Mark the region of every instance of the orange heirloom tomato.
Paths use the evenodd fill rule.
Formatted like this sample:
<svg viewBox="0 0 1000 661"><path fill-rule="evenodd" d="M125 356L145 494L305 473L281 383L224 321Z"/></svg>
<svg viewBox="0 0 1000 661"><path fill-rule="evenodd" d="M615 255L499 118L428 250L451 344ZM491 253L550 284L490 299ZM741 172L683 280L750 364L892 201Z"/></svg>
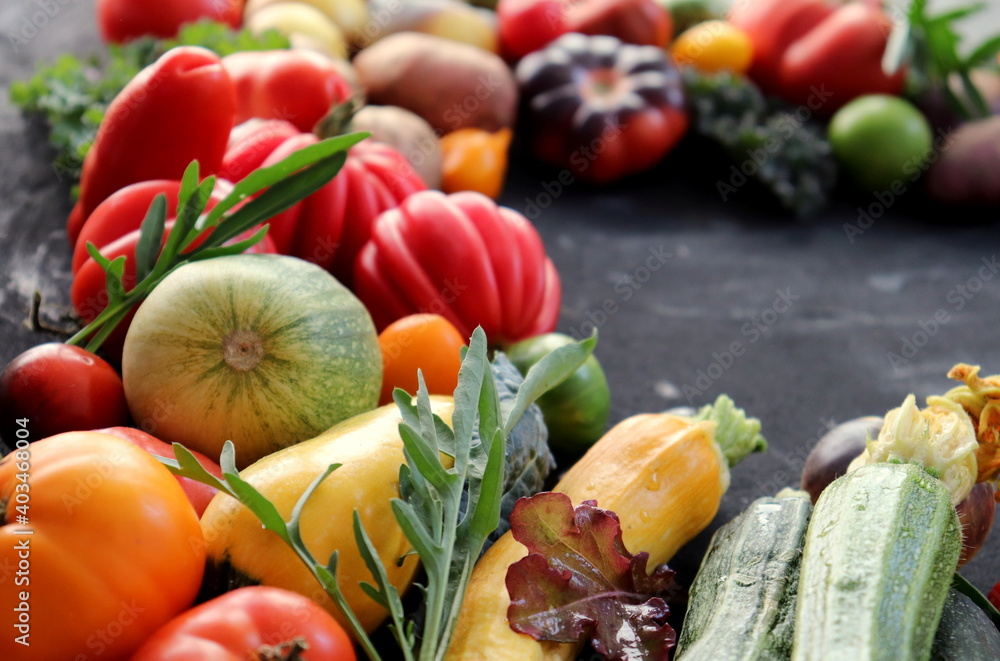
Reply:
<svg viewBox="0 0 1000 661"><path fill-rule="evenodd" d="M247 659L298 659L302 661L355 661L356 657L352 642L340 624L324 609L306 597L290 591L274 587L254 586L236 589L183 613L163 627L136 652L130 661L243 661Z"/></svg>
<svg viewBox="0 0 1000 661"><path fill-rule="evenodd" d="M493 199L497 199L502 189L507 169L509 148L512 136L511 129L506 127L494 132L471 127L456 130L443 136L439 142L442 153L442 192L449 193L467 190L479 192Z"/></svg>
<svg viewBox="0 0 1000 661"><path fill-rule="evenodd" d="M128 658L154 631L193 603L200 586L205 560L204 540L196 514L174 476L147 452L124 440L98 432L68 432L19 447L0 461L0 503L3 507L0 540L0 573L0 658L27 661L120 661Z"/></svg>
<svg viewBox="0 0 1000 661"><path fill-rule="evenodd" d="M416 394L418 386L417 369L421 369L429 394L451 395L455 390L461 361L460 350L467 343L459 332L445 317L435 314L414 314L402 318L390 324L378 335L383 357L383 382L379 405L392 403L392 393L395 388L400 388L411 394Z"/></svg>

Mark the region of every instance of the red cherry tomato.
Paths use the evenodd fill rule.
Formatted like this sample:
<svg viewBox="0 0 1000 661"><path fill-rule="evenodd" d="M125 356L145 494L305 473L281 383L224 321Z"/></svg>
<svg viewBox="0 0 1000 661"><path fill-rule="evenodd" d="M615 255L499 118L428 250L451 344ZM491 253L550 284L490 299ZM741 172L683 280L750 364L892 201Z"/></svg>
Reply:
<svg viewBox="0 0 1000 661"><path fill-rule="evenodd" d="M16 442L17 420L26 418L31 440L40 439L60 433L128 424L128 411L121 378L112 366L99 357L79 347L60 343L46 343L29 349L12 360L0 375L0 430L9 445Z"/></svg>
<svg viewBox="0 0 1000 661"><path fill-rule="evenodd" d="M172 445L165 442L139 429L128 427L119 426L94 430L123 439L139 447L154 456L176 459ZM200 482L179 476L175 476L195 510L199 519L218 490ZM207 471L221 479L222 475L222 469L216 462L202 454L192 450L193 454ZM154 430L157 422L155 419L139 421L140 425Z"/></svg>
<svg viewBox="0 0 1000 661"><path fill-rule="evenodd" d="M97 0L97 19L103 39L109 43L121 43L147 35L168 38L176 36L182 25L204 18L226 23L235 29L241 26L243 0L171 0L151 3L146 0Z"/></svg>
<svg viewBox="0 0 1000 661"><path fill-rule="evenodd" d="M256 586L239 588L198 606L180 615L159 630L131 657L131 661L192 661L209 659L226 660L269 658L294 658L306 661L355 661L356 655L350 639L344 630L332 616L310 599L293 592L273 587ZM299 639L309 647L293 656L290 647Z"/></svg>

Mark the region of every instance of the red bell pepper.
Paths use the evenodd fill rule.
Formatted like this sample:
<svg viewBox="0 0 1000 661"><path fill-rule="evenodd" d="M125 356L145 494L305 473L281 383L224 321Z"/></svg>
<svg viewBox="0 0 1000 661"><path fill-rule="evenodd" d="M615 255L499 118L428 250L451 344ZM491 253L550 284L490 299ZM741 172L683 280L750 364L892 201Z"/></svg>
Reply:
<svg viewBox="0 0 1000 661"><path fill-rule="evenodd" d="M234 83L237 95L236 123L242 123L252 117L286 119L301 131L311 131L332 107L351 98L354 91L345 68L349 70L350 64L341 64L317 52L301 49L290 50L237 52L223 58L222 63Z"/></svg>
<svg viewBox="0 0 1000 661"><path fill-rule="evenodd" d="M540 49L564 34L572 32L594 35L602 34L614 36L627 43L665 47L669 42L674 27L670 14L654 0L498 0L496 11L501 52L508 59L515 60Z"/></svg>
<svg viewBox="0 0 1000 661"><path fill-rule="evenodd" d="M479 192L459 192L448 196L432 190L412 194L398 207L382 214L373 226L371 238L361 251L355 265L355 292L367 307L380 331L397 319L413 313L437 313L448 319L464 337L469 337L476 326L481 325L492 343L503 345L553 330L558 318L561 295L560 280L536 230L520 213L500 206Z"/></svg>
<svg viewBox="0 0 1000 661"><path fill-rule="evenodd" d="M381 212L396 206L411 193L426 189L426 185L401 153L387 144L366 140L350 148L344 167L331 182L303 201L271 219L269 233L278 251L316 263L329 271L347 286L352 285L355 257L369 237L372 225ZM315 134L298 132L290 123L280 120L252 120L235 128L220 173L237 181L258 167L270 165L319 140Z"/></svg>
<svg viewBox="0 0 1000 661"><path fill-rule="evenodd" d="M155 179L180 179L190 162L198 159L202 176L215 173L222 160L236 113L235 89L218 56L206 49L198 47L178 47L170 50L130 81L109 106L95 141L85 159L80 184L80 196L69 218L67 229L70 241L74 246L84 222L97 206L114 192L132 183Z"/></svg>
<svg viewBox="0 0 1000 661"><path fill-rule="evenodd" d="M755 51L748 75L766 91L780 96L793 103L806 105L817 114L828 115L858 96L866 94L901 94L906 74L901 70L887 76L881 65L892 23L876 1L856 0L842 4L833 4L825 0L755 0L735 3L728 17L730 22L748 35Z"/></svg>

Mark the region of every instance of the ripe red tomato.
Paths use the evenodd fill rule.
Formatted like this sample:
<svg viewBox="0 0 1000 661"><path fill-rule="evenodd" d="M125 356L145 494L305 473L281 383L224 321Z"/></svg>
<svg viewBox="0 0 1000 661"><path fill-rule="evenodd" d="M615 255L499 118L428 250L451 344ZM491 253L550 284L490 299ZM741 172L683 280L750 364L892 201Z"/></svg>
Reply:
<svg viewBox="0 0 1000 661"><path fill-rule="evenodd" d="M204 659L233 660L256 658L294 658L306 661L354 661L356 657L352 643L345 631L329 613L308 598L280 588L257 586L237 589L198 606L180 615L161 628L131 657L131 661L199 661ZM298 638L309 645L304 652L293 654L290 649Z"/></svg>
<svg viewBox="0 0 1000 661"><path fill-rule="evenodd" d="M173 0L151 3L146 0L97 0L97 19L103 39L109 43L126 42L147 35L168 38L176 36L182 25L204 18L226 23L235 28L239 28L242 21L243 0Z"/></svg>
<svg viewBox="0 0 1000 661"><path fill-rule="evenodd" d="M143 449L154 456L176 459L173 446L139 429L131 427L120 426L94 430L123 439ZM175 475L176 479L183 489L199 518L218 490L213 487L191 479ZM196 457L206 470L218 478L222 479L222 469L215 461L198 452L191 450L192 454ZM148 426L155 430L156 418L138 422L144 427Z"/></svg>
<svg viewBox="0 0 1000 661"><path fill-rule="evenodd" d="M29 349L12 360L0 375L0 432L10 445L15 444L16 419L28 419L27 427L33 439L39 439L60 433L127 424L128 411L121 378L111 365L99 357L79 347L60 343L46 343Z"/></svg>

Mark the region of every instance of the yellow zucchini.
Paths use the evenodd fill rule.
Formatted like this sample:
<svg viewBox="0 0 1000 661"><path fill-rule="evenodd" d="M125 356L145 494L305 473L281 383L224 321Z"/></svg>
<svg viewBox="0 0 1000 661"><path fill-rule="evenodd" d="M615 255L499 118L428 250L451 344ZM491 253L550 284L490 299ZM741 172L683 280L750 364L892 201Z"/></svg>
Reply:
<svg viewBox="0 0 1000 661"><path fill-rule="evenodd" d="M402 420L395 403L348 419L316 437L267 456L241 471L241 477L267 497L287 521L294 506L309 484L332 463L343 464L319 486L305 506L300 520L303 540L315 558L326 560L335 550L339 550L338 579L346 599L367 631L372 631L386 618L386 611L363 593L357 583L372 580L356 545L352 527L352 512L357 509L363 524L381 558L392 584L402 592L410 585L419 563L411 554L400 566L396 561L412 548L395 520L390 502L399 496L398 470L405 461L398 426ZM257 517L232 497L215 497L201 519L211 573L222 575L223 588L244 584L259 584L285 588L312 598L347 626L337 607L295 553L276 535L263 529ZM432 397L432 410L450 424L453 402L452 397Z"/></svg>
<svg viewBox="0 0 1000 661"><path fill-rule="evenodd" d="M728 398L722 397L711 407L704 407L699 420L670 414L642 414L628 418L609 430L565 475L552 490L568 495L576 506L585 500L597 500L598 506L618 513L624 545L632 552L649 552L649 569L669 560L677 550L703 530L713 519L729 483L729 467L750 452L764 448L757 420L747 420ZM579 646L572 644L540 643L510 629L507 618L510 599L504 583L508 567L526 555L526 549L507 532L476 564L463 604L457 628L446 658L451 661L474 659L530 661L574 658Z"/></svg>

